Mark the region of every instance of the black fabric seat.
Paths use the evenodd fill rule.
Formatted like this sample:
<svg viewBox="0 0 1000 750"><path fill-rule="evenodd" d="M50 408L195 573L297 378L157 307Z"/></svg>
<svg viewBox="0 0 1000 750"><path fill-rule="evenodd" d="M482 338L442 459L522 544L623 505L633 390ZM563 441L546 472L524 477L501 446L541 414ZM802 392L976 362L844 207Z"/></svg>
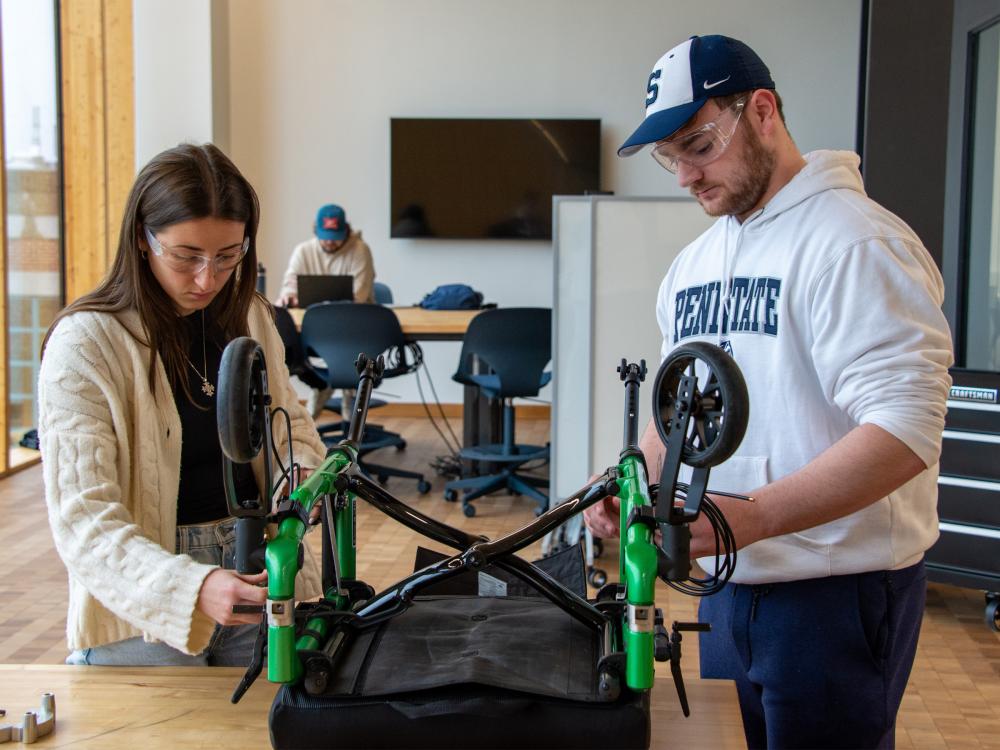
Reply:
<svg viewBox="0 0 1000 750"><path fill-rule="evenodd" d="M396 694L386 699L310 696L299 686L283 686L278 690L269 717L272 746L277 750L344 750L350 748L376 748L502 750L514 748L564 748L569 749L648 748L650 740L649 694L624 690L616 703L594 703L573 701L474 684Z"/></svg>
<svg viewBox="0 0 1000 750"><path fill-rule="evenodd" d="M338 653L337 667L322 695L311 695L301 686L282 686L271 707L270 727L273 746L279 750L333 748L599 748L647 748L650 740L649 694L624 690L615 702L604 700L598 694L596 633L514 577L489 565L482 573L490 577L486 584L477 573L465 573L438 585L432 595L418 596L406 612L349 639ZM585 565L579 546L533 563L573 591L585 591ZM441 557L439 553L418 549L416 568ZM483 596L484 586L492 588L509 585L509 596Z"/></svg>

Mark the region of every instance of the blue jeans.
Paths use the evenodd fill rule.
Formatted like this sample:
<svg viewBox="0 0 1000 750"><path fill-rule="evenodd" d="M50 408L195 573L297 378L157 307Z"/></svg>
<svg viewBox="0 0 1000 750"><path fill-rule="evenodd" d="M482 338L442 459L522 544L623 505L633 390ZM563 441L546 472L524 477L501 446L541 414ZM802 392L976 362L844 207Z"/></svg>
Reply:
<svg viewBox="0 0 1000 750"><path fill-rule="evenodd" d="M66 664L77 665L127 666L247 666L250 662L258 627L254 625L225 626L217 625L207 647L201 654L188 655L161 642L149 643L139 636L105 645L73 651L66 660ZM233 569L235 560L235 519L229 518L215 522L177 527L175 552L187 554L198 562Z"/></svg>
<svg viewBox="0 0 1000 750"><path fill-rule="evenodd" d="M926 595L926 576L923 561L905 569L760 585L729 584L719 593L701 600L699 619L711 623L712 632L700 634L701 677L735 679L748 748L894 748L895 720L915 656Z"/></svg>

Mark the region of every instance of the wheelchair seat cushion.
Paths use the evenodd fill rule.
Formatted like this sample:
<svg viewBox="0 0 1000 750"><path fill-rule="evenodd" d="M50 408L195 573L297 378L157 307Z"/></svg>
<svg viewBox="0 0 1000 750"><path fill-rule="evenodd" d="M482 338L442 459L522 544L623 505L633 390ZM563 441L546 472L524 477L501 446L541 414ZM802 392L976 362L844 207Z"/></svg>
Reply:
<svg viewBox="0 0 1000 750"><path fill-rule="evenodd" d="M351 640L324 695L309 695L299 686L281 688L271 710L271 731L274 748L405 747L409 748L612 747L647 747L649 739L649 697L626 690L616 702L601 701L596 691L596 635L546 599L513 597L437 596L421 598L405 613Z"/></svg>

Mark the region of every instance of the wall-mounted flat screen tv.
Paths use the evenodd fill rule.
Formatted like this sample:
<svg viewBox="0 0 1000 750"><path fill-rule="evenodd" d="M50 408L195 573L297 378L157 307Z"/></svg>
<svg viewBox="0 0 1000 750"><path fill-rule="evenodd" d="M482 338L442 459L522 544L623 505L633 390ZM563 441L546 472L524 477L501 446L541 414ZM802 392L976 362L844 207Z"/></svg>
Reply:
<svg viewBox="0 0 1000 750"><path fill-rule="evenodd" d="M576 195L600 190L600 119L463 119L395 118L391 119L391 238L485 239L512 239L543 240L551 238L552 195Z"/></svg>

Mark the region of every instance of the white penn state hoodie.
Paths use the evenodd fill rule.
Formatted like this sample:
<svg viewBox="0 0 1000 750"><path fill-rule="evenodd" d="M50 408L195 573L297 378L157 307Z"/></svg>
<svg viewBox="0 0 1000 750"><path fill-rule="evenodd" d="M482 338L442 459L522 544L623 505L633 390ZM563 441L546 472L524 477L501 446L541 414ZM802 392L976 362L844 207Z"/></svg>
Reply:
<svg viewBox="0 0 1000 750"><path fill-rule="evenodd" d="M709 488L747 493L799 469L861 423L877 424L909 446L930 467L899 489L862 510L805 531L764 540L740 550L733 582L766 583L905 567L917 562L938 536L937 503L938 461L953 359L950 332L941 309L944 294L941 274L920 240L903 221L866 197L855 153L818 151L805 155L807 165L760 210L741 224L733 217L723 217L683 251L670 268L658 292L657 317L664 338L662 357L680 344L698 340L717 343L733 355L747 381L751 414L745 438L733 458L711 470ZM701 561L707 571L713 562Z"/></svg>

